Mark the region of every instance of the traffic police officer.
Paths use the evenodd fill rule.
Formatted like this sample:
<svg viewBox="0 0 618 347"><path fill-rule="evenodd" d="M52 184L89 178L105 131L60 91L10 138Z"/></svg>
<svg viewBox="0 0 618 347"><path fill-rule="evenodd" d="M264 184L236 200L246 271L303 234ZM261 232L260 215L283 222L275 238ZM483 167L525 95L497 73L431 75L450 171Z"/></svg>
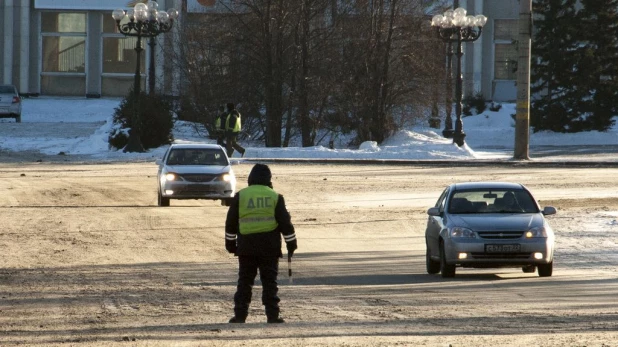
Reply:
<svg viewBox="0 0 618 347"><path fill-rule="evenodd" d="M234 103L228 103L227 108L228 114L225 123L226 147L228 157L232 157L235 149L241 154L241 158L245 153L245 149L237 142L241 129L241 117L240 113L236 109Z"/></svg>
<svg viewBox="0 0 618 347"><path fill-rule="evenodd" d="M224 105L220 105L219 112L215 119L214 127L214 131L216 136L217 144L227 149L227 147L224 141L225 135L225 126L224 122L228 119L227 118L228 113L224 111L226 110Z"/></svg>
<svg viewBox="0 0 618 347"><path fill-rule="evenodd" d="M248 178L248 187L241 190L236 194L228 211L225 228L226 247L227 251L238 256L239 266L239 275L236 292L234 298L234 316L228 322L233 323L244 323L247 317L255 278L259 269L263 289L262 294L262 302L265 308L268 323L285 323L280 314L277 281L279 259L282 255L281 248L281 234L285 240L288 256L292 256L297 247L297 242L293 225L283 197L272 189L271 172L268 166L263 164L256 164L252 169Z"/></svg>

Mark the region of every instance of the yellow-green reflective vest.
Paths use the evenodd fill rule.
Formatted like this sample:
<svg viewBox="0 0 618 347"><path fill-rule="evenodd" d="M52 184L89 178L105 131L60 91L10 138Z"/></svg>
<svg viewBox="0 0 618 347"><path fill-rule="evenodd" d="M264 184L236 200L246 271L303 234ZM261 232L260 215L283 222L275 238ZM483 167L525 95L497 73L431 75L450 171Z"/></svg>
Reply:
<svg viewBox="0 0 618 347"><path fill-rule="evenodd" d="M216 120L215 121L215 130L220 130L221 128L221 116L217 116Z"/></svg>
<svg viewBox="0 0 618 347"><path fill-rule="evenodd" d="M268 232L275 230L278 225L275 218L275 210L278 199L278 194L269 187L260 185L252 185L239 191L239 226L240 234L244 235Z"/></svg>
<svg viewBox="0 0 618 347"><path fill-rule="evenodd" d="M226 118L226 130L228 130L237 133L241 131L241 116L239 112L236 112L236 118L237 120L235 126L234 124L234 128L230 128L230 126L229 122L231 117L231 113L230 112Z"/></svg>

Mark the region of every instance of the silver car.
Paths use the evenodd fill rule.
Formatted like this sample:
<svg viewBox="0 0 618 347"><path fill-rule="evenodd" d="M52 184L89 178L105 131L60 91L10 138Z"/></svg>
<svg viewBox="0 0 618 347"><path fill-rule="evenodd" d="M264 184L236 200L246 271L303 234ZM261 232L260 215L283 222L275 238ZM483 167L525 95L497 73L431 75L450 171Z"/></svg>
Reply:
<svg viewBox="0 0 618 347"><path fill-rule="evenodd" d="M538 268L538 275L544 277L552 275L554 250L554 233L544 217L556 213L556 208L549 206L541 209L527 188L519 183L495 182L471 182L452 184L444 190L434 206L427 211L429 216L425 233L426 245L426 269L429 274L441 273L442 277L454 277L457 267L483 268L520 267L526 273L534 273Z"/></svg>
<svg viewBox="0 0 618 347"><path fill-rule="evenodd" d="M14 118L17 123L21 123L21 118L22 102L17 89L14 85L0 85L0 118Z"/></svg>
<svg viewBox="0 0 618 347"><path fill-rule="evenodd" d="M158 168L158 206L170 206L170 199L200 199L221 200L223 206L229 206L235 193L236 185L236 179L226 152L221 146L214 144L174 144L169 147L162 159L157 159Z"/></svg>

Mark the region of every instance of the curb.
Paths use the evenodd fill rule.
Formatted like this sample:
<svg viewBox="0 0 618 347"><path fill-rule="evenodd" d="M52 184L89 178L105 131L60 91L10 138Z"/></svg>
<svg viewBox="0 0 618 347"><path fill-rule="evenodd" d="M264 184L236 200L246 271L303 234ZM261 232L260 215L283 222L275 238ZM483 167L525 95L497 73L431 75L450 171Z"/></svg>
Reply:
<svg viewBox="0 0 618 347"><path fill-rule="evenodd" d="M570 161L566 160L560 161L509 160L418 160L396 159L346 159L336 158L332 159L296 158L247 158L237 159L233 158L231 160L240 163L270 163L293 164L337 164L360 165L400 165L423 166L449 166L453 167L462 166L499 166L522 167L608 167L606 168L618 167L618 161Z"/></svg>

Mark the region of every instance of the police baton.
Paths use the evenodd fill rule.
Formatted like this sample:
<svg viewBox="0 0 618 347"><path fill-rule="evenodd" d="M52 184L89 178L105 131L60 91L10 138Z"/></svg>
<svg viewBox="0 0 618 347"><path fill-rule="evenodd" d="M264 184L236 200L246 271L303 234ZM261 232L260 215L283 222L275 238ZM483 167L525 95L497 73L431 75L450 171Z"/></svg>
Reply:
<svg viewBox="0 0 618 347"><path fill-rule="evenodd" d="M292 254L288 253L287 261L288 263L288 268L289 284L291 284L293 283L292 272L292 268L291 264L292 258Z"/></svg>

